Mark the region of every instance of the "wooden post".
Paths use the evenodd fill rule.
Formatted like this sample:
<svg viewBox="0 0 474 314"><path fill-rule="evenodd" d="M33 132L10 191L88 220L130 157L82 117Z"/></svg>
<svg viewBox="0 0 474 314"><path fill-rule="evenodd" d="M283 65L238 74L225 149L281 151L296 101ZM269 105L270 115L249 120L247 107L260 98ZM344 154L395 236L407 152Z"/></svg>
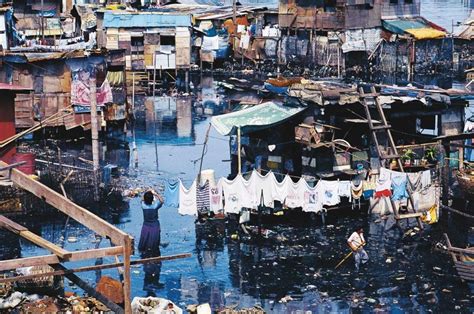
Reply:
<svg viewBox="0 0 474 314"><path fill-rule="evenodd" d="M233 9L232 11L233 13L233 18L234 30L234 34L238 33L237 32L237 29L236 24L237 26L236 15L236 1L238 0L233 0L233 7L232 5Z"/></svg>
<svg viewBox="0 0 474 314"><path fill-rule="evenodd" d="M99 127L97 121L97 107L96 84L96 79L95 66L92 67L90 78L90 100L91 122L91 129L92 147L94 178L94 200L99 202L99 184L98 180L99 172L99 137L98 133L99 131Z"/></svg>
<svg viewBox="0 0 474 314"><path fill-rule="evenodd" d="M189 69L186 69L185 72L185 81L186 89L186 93L189 93Z"/></svg>
<svg viewBox="0 0 474 314"><path fill-rule="evenodd" d="M442 204L446 206L448 206L450 179L450 167L449 163L450 163L449 159L448 159L450 155L450 145L449 141L446 141L442 143L444 150L444 158L443 162L444 162L442 170Z"/></svg>
<svg viewBox="0 0 474 314"><path fill-rule="evenodd" d="M123 285L124 303L124 307L125 313L131 313L131 288L130 265L131 267L130 261L131 253L131 249L132 242L130 236L126 235L123 240L123 262L124 268L123 279L124 277Z"/></svg>
<svg viewBox="0 0 474 314"><path fill-rule="evenodd" d="M241 159L241 130L239 126L237 130L237 136L238 152L238 174L241 174L241 166L242 168Z"/></svg>

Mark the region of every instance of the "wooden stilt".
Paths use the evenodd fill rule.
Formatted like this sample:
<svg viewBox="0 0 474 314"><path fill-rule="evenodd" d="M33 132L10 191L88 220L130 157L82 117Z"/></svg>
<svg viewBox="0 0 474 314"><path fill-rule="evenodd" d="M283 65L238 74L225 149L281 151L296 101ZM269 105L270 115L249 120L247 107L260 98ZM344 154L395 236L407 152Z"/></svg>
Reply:
<svg viewBox="0 0 474 314"><path fill-rule="evenodd" d="M131 313L131 288L130 265L130 260L132 248L132 243L131 239L128 235L123 238L123 259L124 271L123 275L124 279L123 284L124 306L125 313Z"/></svg>

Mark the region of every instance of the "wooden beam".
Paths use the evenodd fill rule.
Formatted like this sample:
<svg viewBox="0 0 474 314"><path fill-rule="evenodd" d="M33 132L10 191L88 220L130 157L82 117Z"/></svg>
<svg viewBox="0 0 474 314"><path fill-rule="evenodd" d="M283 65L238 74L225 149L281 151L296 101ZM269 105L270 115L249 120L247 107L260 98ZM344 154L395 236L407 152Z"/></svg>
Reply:
<svg viewBox="0 0 474 314"><path fill-rule="evenodd" d="M123 255L123 264L124 266L123 281L124 309L126 313L131 313L131 279L130 275L131 257L131 252L132 244L128 236L124 238Z"/></svg>
<svg viewBox="0 0 474 314"><path fill-rule="evenodd" d="M76 204L60 194L41 183L31 178L22 172L16 169L11 169L11 180L19 187L28 191L77 221L97 233L104 237L109 237L115 245L123 245L123 240L125 236L130 237L129 235L101 218L82 207ZM0 162L0 167L5 167L9 165L1 161Z"/></svg>
<svg viewBox="0 0 474 314"><path fill-rule="evenodd" d="M0 261L0 271L4 271L24 267L37 266L41 266L51 264L58 264L64 262L74 261L99 258L108 256L119 255L123 254L123 247L119 246L114 247L95 249L79 251L72 251L70 257L62 259L55 255L46 255L31 257L20 258L16 259L4 260Z"/></svg>
<svg viewBox="0 0 474 314"><path fill-rule="evenodd" d="M114 263L98 265L87 266L70 269L60 269L53 271L44 273L12 277L0 278L0 283L10 282L14 282L20 280L32 279L38 277L57 276L61 276L73 273L91 271L95 271L105 269L115 268L120 267L125 265L122 261L118 263ZM172 260L191 257L192 255L189 253L185 253L181 254L166 256L161 256L142 259L131 261L130 265L146 264Z"/></svg>
<svg viewBox="0 0 474 314"><path fill-rule="evenodd" d="M418 212L414 212L416 213L411 213L397 215L399 216L395 218L397 219L402 219L413 218L417 218L422 216L422 213Z"/></svg>
<svg viewBox="0 0 474 314"><path fill-rule="evenodd" d="M2 215L0 215L0 226L14 233L19 235L24 238L41 247L46 249L59 257L63 259L71 256L70 252L50 242L28 230L27 228L18 224Z"/></svg>

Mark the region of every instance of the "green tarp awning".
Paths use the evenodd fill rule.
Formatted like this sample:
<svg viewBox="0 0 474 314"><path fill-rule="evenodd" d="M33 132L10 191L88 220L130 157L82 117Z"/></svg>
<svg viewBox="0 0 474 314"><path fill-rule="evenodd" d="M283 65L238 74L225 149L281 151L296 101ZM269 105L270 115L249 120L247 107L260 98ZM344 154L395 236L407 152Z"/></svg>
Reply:
<svg viewBox="0 0 474 314"><path fill-rule="evenodd" d="M407 29L416 29L429 27L422 20L416 19L396 19L392 20L383 20L383 27L387 30L393 33L398 34L404 34Z"/></svg>
<svg viewBox="0 0 474 314"><path fill-rule="evenodd" d="M250 108L222 115L212 117L211 123L218 132L223 135L228 135L233 132L234 129L240 127L243 134L268 128L283 122L291 118L306 109L306 107L297 107L299 108L288 107L272 102L267 102Z"/></svg>

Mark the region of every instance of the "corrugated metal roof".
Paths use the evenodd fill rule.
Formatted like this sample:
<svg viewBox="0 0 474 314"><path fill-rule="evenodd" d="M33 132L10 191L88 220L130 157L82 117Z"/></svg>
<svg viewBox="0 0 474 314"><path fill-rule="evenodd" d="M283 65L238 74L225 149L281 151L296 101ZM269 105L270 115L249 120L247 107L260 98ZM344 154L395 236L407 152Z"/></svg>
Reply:
<svg viewBox="0 0 474 314"><path fill-rule="evenodd" d="M106 11L104 15L104 20L103 25L107 28L120 28L143 27L191 27L191 15L189 14L154 12L131 13L120 11L122 12L110 12Z"/></svg>

